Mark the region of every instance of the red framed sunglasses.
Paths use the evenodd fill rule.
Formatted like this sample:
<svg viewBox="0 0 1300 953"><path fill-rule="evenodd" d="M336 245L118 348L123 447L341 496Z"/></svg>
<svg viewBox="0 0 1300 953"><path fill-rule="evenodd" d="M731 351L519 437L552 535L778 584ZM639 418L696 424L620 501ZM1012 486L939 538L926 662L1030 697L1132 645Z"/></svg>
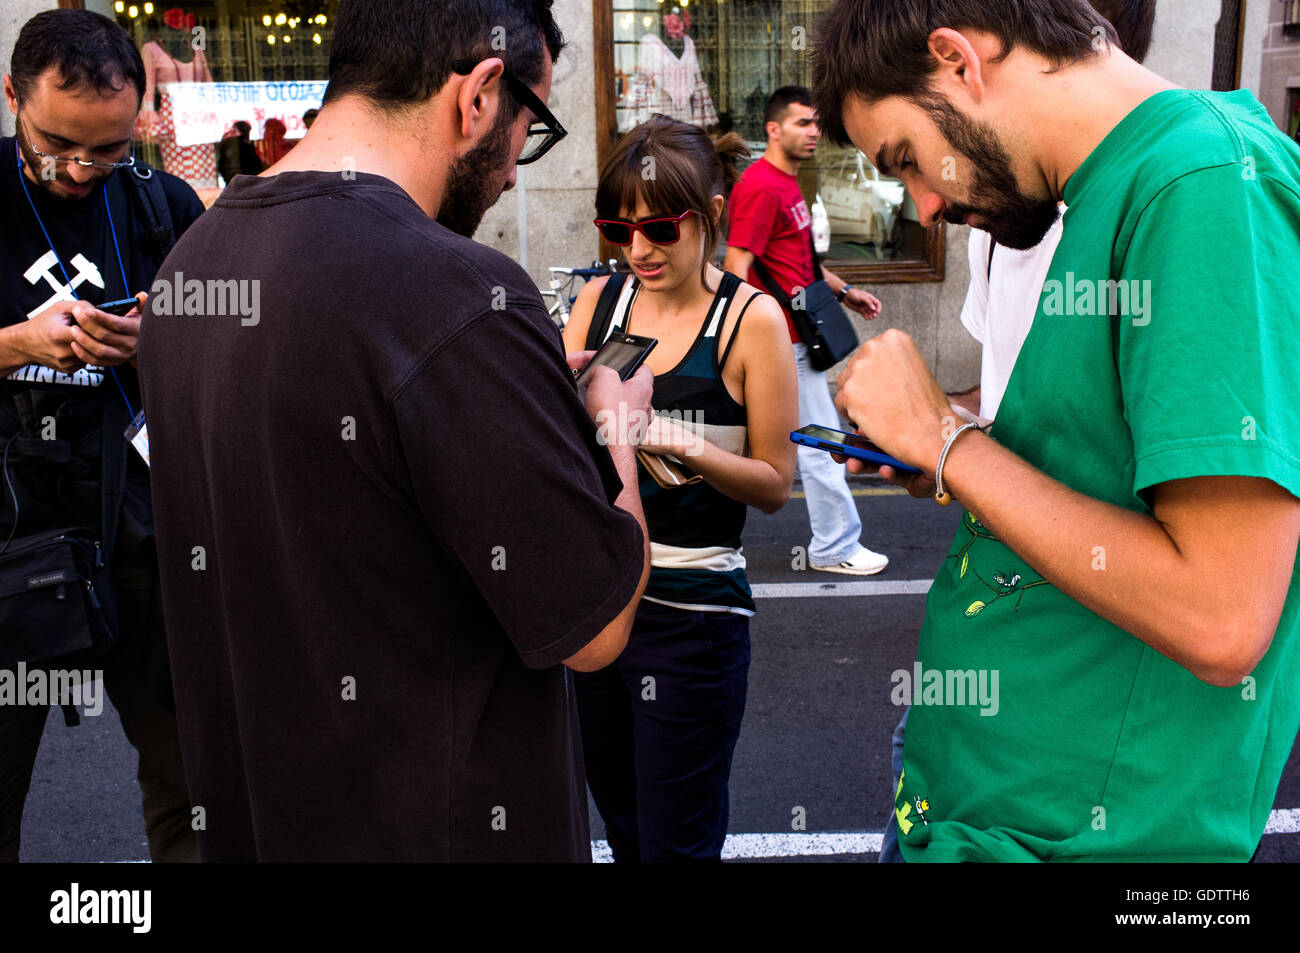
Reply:
<svg viewBox="0 0 1300 953"><path fill-rule="evenodd" d="M619 246L629 246L632 242L634 233L638 230L642 231L648 241L657 245L668 245L676 243L680 237L680 223L694 210L688 210L676 216L649 218L634 222L618 219L597 219L593 222L604 238L612 244Z"/></svg>

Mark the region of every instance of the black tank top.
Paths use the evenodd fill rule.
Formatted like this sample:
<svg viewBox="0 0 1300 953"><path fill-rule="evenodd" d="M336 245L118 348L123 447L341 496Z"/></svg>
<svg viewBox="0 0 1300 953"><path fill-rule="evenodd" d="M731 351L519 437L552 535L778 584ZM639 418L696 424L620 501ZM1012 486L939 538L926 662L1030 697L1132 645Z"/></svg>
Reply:
<svg viewBox="0 0 1300 953"><path fill-rule="evenodd" d="M706 481L665 489L638 464L639 486L651 541L652 568L645 599L684 609L733 612L749 615L755 610L741 551L741 537L747 506L722 494ZM746 410L728 394L721 373L736 337L744 310L760 292L753 293L737 318L725 351L721 349L720 332L728 307L743 283L736 275L725 272L694 342L677 366L655 378L653 404L658 414L669 418L728 452L748 455ZM589 329L586 346L595 350L614 332L638 333L628 322L640 284L635 276L615 275L608 280L615 287L602 292L617 296L607 316ZM690 457L679 462L689 473Z"/></svg>

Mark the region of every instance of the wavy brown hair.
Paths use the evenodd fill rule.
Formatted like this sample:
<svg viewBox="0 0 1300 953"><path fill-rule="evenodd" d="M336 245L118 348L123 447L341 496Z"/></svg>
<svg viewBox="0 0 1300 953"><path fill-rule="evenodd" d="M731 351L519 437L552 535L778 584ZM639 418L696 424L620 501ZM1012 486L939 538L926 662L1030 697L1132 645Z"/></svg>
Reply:
<svg viewBox="0 0 1300 953"><path fill-rule="evenodd" d="M705 236L705 253L701 268L702 280L722 230L722 217L714 221L710 202L715 195L727 196L740 175L738 163L751 154L743 139L734 132L711 135L699 127L657 114L622 136L601 171L595 199L597 218L618 218L623 209L634 209L640 196L653 215L674 215L690 209L699 213Z"/></svg>

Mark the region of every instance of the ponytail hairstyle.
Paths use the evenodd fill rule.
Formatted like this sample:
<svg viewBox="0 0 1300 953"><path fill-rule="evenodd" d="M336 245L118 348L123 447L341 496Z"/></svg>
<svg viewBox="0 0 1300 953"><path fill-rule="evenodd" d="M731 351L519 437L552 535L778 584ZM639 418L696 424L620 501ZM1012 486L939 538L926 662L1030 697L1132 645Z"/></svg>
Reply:
<svg viewBox="0 0 1300 953"><path fill-rule="evenodd" d="M601 170L596 195L596 211L599 218L618 218L622 210L635 208L639 196L654 215L676 214L688 210L698 212L704 236L704 253L701 265L701 280L717 245L722 218L713 219L712 196L727 196L740 175L739 162L751 154L743 139L735 132L711 135L699 127L657 113L624 135Z"/></svg>

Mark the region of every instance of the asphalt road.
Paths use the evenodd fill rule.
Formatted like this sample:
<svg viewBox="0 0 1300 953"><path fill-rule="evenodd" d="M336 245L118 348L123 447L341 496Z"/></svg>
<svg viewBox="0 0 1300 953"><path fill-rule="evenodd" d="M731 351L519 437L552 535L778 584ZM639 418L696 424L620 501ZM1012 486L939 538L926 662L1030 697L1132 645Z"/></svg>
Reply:
<svg viewBox="0 0 1300 953"><path fill-rule="evenodd" d="M900 712L889 700L890 672L912 666L925 598L922 594L761 599L751 627L752 654L747 711L733 766L729 855L741 860L872 861L890 803L889 742ZM51 713L27 803L21 855L24 861L128 861L148 859L132 753L113 710L106 705L104 713L68 730L57 710ZM960 507L941 508L866 483L856 485L866 545L891 556L891 565L873 581L929 580L938 569L961 515ZM791 547L808 544L804 503L798 498L773 517L752 510L745 538L752 582L842 585L856 578L792 569ZM1259 860L1300 862L1300 755L1293 749L1274 806L1288 811L1290 833L1265 834ZM807 832L826 834L823 838L791 837L793 810L803 807ZM593 810L593 838L604 837L599 818Z"/></svg>

